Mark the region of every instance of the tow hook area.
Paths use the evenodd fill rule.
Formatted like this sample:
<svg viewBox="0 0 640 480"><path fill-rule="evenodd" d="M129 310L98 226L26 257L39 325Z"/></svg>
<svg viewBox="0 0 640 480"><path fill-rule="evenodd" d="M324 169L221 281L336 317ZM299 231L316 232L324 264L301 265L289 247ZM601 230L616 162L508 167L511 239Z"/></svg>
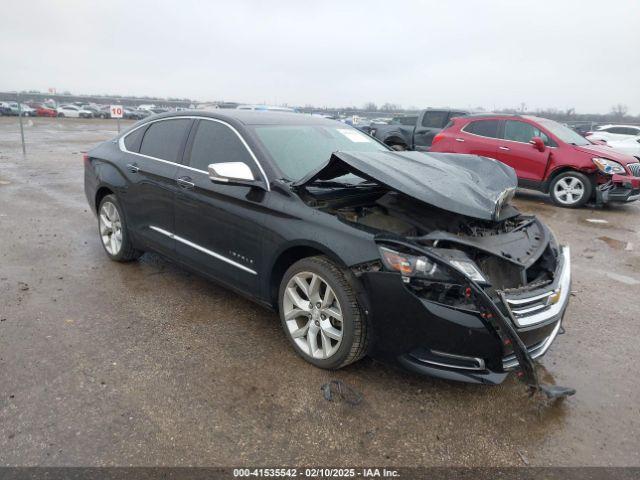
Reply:
<svg viewBox="0 0 640 480"><path fill-rule="evenodd" d="M518 366L515 371L517 378L526 385L530 396L541 393L549 400L555 401L563 399L576 393L575 389L563 386L540 384L534 362L527 349L515 330L515 321L509 309L506 309L511 318L507 318L479 284L453 266L450 262L428 247L419 246L413 243L398 239L385 238L379 240L384 243L394 244L408 248L427 257L434 262L446 268L447 272L462 283L466 283L471 290L473 299L480 311L481 316L495 331L504 346L511 346L518 362ZM503 304L507 305L506 299L503 292L497 292Z"/></svg>

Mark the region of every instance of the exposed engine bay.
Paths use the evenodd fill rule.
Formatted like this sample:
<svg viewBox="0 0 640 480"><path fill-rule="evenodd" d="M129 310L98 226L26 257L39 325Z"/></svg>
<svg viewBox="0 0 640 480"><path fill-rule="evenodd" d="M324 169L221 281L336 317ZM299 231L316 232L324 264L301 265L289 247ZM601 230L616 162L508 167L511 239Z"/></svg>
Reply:
<svg viewBox="0 0 640 480"><path fill-rule="evenodd" d="M504 206L501 220L495 221L473 218L434 207L387 188L378 186L369 188L345 189L310 189L304 196L309 205L336 216L343 221L375 234L385 232L422 245L463 252L478 265L481 270L491 281L491 290L508 291L512 289L538 288L552 281L558 252L552 234L533 216L522 215L511 205Z"/></svg>

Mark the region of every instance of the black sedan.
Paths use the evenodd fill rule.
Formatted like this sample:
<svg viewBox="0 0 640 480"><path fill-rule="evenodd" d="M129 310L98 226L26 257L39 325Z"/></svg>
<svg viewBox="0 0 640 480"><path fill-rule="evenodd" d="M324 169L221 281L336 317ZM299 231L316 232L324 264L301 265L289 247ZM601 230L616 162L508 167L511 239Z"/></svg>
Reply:
<svg viewBox="0 0 640 480"><path fill-rule="evenodd" d="M540 387L532 360L544 354L559 333L570 292L569 248L558 245L551 231L534 217L521 214L509 203L518 181L511 168L487 158L465 155L395 152L360 131L333 120L299 114L226 110L218 112L179 112L146 118L118 137L91 150L85 158L85 190L90 205L97 215L99 234L106 253L113 261L130 262L146 251L158 252L278 312L285 332L297 354L320 368L340 368L369 355L397 362L417 372L453 380L492 384L501 382L511 369L532 388Z"/></svg>

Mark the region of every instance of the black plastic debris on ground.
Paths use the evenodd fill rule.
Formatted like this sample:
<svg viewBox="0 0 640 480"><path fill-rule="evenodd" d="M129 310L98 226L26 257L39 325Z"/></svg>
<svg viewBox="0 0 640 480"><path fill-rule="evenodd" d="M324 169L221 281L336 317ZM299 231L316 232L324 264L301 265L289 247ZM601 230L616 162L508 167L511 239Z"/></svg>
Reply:
<svg viewBox="0 0 640 480"><path fill-rule="evenodd" d="M356 406L362 402L363 398L362 394L339 380L334 380L322 385L321 389L325 400L329 401L340 400L352 406Z"/></svg>

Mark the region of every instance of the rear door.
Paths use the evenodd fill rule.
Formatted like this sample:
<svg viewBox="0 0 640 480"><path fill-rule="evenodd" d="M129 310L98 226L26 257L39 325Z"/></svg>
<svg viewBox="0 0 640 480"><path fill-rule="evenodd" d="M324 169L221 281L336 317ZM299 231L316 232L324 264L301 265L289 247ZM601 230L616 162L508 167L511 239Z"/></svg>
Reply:
<svg viewBox="0 0 640 480"><path fill-rule="evenodd" d="M549 159L550 151L549 147L542 153L530 143L529 143L533 137L541 137L547 146L551 147L555 146L551 139L542 131L534 125L520 120L506 120L504 123L503 133L496 152L496 158L500 161L510 166L515 169L519 178L538 182L543 180Z"/></svg>
<svg viewBox="0 0 640 480"><path fill-rule="evenodd" d="M135 237L149 247L170 255L174 253L174 239L170 236L174 230L174 210L175 194L177 189L175 179L189 129L193 121L187 118L177 118L157 121L144 126L125 136L121 144L126 152L126 174L130 182L127 192L123 199L128 223L133 227Z"/></svg>
<svg viewBox="0 0 640 480"><path fill-rule="evenodd" d="M427 151L432 144L434 136L444 128L449 119L449 111L429 110L424 112L420 120L420 124L416 126L414 133L414 150Z"/></svg>
<svg viewBox="0 0 640 480"><path fill-rule="evenodd" d="M248 165L256 179L263 178L252 154L236 130L224 122L211 119L200 119L194 127L187 148L185 165L179 168L177 175L178 187L176 202L176 251L184 263L233 287L256 293L258 285L258 266L264 237L267 232L264 226L267 220L265 203L270 192L254 187L213 183L208 177L208 164L229 162L241 162Z"/></svg>
<svg viewBox="0 0 640 480"><path fill-rule="evenodd" d="M497 145L501 124L501 120L489 119L480 119L469 122L465 125L457 135L453 134L452 150L456 153L465 153L478 155L496 159Z"/></svg>

